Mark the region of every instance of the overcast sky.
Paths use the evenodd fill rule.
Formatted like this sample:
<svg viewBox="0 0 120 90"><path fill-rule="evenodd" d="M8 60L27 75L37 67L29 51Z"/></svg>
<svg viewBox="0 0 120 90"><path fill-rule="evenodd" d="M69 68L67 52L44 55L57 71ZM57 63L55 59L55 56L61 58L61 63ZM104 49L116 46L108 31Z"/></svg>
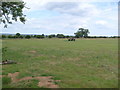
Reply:
<svg viewBox="0 0 120 90"><path fill-rule="evenodd" d="M79 29L77 28L82 28L89 29L90 33L89 35L96 35L109 36L118 35L118 0L113 0L114 2L111 0L104 2L100 2L97 0L93 0L93 2L82 2L74 0L71 1L71 2L67 0L44 0L22 0L26 2L26 6L30 8L31 9L24 9L24 13L28 16L26 17L27 19L26 24L23 24L19 22L16 23L16 22L11 25L10 26L9 24L7 29L3 28L3 25L0 25L0 29L2 30L2 33L19 33L17 32L24 34L55 34L59 33L67 35L74 35L74 33Z"/></svg>

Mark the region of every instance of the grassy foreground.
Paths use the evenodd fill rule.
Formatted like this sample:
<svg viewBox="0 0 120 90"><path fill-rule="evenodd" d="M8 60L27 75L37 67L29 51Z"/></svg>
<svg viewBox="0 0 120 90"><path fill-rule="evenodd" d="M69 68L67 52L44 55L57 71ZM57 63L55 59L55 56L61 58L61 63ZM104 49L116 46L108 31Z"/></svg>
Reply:
<svg viewBox="0 0 120 90"><path fill-rule="evenodd" d="M116 39L78 39L74 42L68 42L67 39L28 39L30 40L25 39L21 39L11 40L7 39L2 41L3 45L3 47L8 47L8 49L5 56L3 56L3 60L8 59L16 61L19 64L3 65L2 69L3 71L3 75L8 75L8 73L12 73L19 72L19 76L16 77L19 79L24 77L33 76L31 77L44 76L51 76L55 77L52 79L56 79L61 81L56 83L60 88L113 88L118 87L118 40ZM34 88L38 88L37 83L38 81L34 80L30 80L29 83L25 81L20 82L12 83L8 77L4 77L3 82L3 87L21 88L30 87Z"/></svg>

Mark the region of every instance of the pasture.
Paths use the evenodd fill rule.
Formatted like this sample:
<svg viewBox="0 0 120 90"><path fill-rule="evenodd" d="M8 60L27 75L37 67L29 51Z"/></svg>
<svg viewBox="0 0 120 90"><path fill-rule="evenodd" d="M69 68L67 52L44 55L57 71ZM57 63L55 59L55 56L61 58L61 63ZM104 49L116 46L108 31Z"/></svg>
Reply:
<svg viewBox="0 0 120 90"><path fill-rule="evenodd" d="M3 88L46 88L50 85L54 87L65 88L117 88L118 86L118 40L116 39L78 39L74 42L70 41L67 41L67 39L4 39L6 40L2 40L3 47L7 47L7 51L5 55L3 55L2 59L4 60L6 59L13 60L17 62L17 64L2 65L2 75L1 75L3 83ZM36 79L34 78L39 77L44 78L42 79ZM33 77L32 79L28 79L28 77ZM15 77L10 78L12 77L9 76L14 75ZM48 84L44 85L47 81ZM45 79L46 77L46 82L43 79ZM26 79L24 78L27 77Z"/></svg>

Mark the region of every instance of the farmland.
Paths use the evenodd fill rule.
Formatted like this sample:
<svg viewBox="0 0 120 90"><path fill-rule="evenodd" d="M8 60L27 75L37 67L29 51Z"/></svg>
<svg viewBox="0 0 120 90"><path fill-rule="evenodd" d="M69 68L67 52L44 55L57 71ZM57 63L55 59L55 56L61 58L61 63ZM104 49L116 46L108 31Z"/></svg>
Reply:
<svg viewBox="0 0 120 90"><path fill-rule="evenodd" d="M47 77L51 76L54 84L53 86L57 85L57 87L62 88L114 88L118 87L118 40L116 39L78 39L74 42L70 41L67 41L67 39L5 39L2 41L3 47L7 47L7 52L3 55L2 59L5 60L7 59L16 61L18 63L16 64L3 65L2 68L2 73L4 77L3 78L3 88L46 88L48 87L44 85L38 86L38 82L39 82L43 83L37 79L34 79L36 77ZM16 73L16 72L20 73L15 77L19 80L17 80L13 82L9 76L12 74ZM34 78L33 79L28 80L20 80L25 77L33 77Z"/></svg>

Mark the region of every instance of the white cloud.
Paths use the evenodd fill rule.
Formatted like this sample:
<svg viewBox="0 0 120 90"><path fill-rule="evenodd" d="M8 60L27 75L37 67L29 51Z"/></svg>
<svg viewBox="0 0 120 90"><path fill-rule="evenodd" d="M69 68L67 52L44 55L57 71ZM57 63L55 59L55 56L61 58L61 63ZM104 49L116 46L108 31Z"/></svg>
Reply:
<svg viewBox="0 0 120 90"><path fill-rule="evenodd" d="M77 3L82 2L80 3L85 3L98 2L98 3L101 2L119 2L119 0L24 0L22 1L26 2L27 7L30 7L32 11L33 10L38 10L42 9L42 6L43 8L45 4L51 2L59 2L57 3L62 2L72 2L73 4L73 2ZM26 11L27 11L27 10L26 9Z"/></svg>
<svg viewBox="0 0 120 90"><path fill-rule="evenodd" d="M59 12L63 14L69 14L75 16L80 16L78 17L83 16L81 17L88 16L96 16L100 13L99 10L96 9L95 5L93 5L89 3L84 3L78 2L80 3L76 2L49 2L51 3L47 3L44 7L49 10Z"/></svg>
<svg viewBox="0 0 120 90"><path fill-rule="evenodd" d="M106 25L107 23L107 21L101 20L97 21L96 20L96 24L101 25Z"/></svg>
<svg viewBox="0 0 120 90"><path fill-rule="evenodd" d="M53 2L49 2L49 0L37 0L36 2L32 0L31 1L27 0L24 1L26 1L28 6L26 6L31 8L31 9L25 11L26 15L29 11L29 15L32 11L36 12L40 12L42 10L48 10L51 12L59 12L59 15L57 16L49 17L42 19L38 17L40 17L42 16L36 17L34 15L37 13L32 14L33 16L31 17L27 17L28 20L27 21L25 25L17 23L11 26L9 26L9 29L5 29L5 32L9 32L10 29L12 30L10 32L17 33L15 32L26 33L35 33L42 34L42 33L46 34L55 33L72 34L77 31L79 27L87 28L91 31L90 35L104 35L102 34L108 35L117 33L117 31L116 31L118 26L117 25L117 8L113 6L104 6L104 9L101 9L102 6L98 6L93 3L85 2L87 3L81 2L57 2L56 0Z"/></svg>

